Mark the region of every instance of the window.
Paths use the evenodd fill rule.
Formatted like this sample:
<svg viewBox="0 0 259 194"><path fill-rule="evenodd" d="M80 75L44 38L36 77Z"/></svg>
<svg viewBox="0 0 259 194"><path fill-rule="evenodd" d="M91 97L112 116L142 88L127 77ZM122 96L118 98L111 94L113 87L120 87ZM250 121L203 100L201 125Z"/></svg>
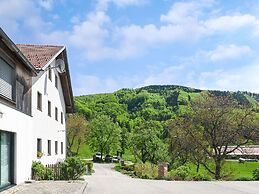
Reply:
<svg viewBox="0 0 259 194"><path fill-rule="evenodd" d="M39 92L37 92L37 109L41 111L42 111L42 94Z"/></svg>
<svg viewBox="0 0 259 194"><path fill-rule="evenodd" d="M57 156L58 152L58 141L55 141L55 153Z"/></svg>
<svg viewBox="0 0 259 194"><path fill-rule="evenodd" d="M48 140L48 154L50 157L51 153L51 140Z"/></svg>
<svg viewBox="0 0 259 194"><path fill-rule="evenodd" d="M58 109L59 108L55 107L55 120L58 121Z"/></svg>
<svg viewBox="0 0 259 194"><path fill-rule="evenodd" d="M48 77L51 82L52 80L52 70L50 68L48 71Z"/></svg>
<svg viewBox="0 0 259 194"><path fill-rule="evenodd" d="M63 154L63 142L61 142L61 154Z"/></svg>
<svg viewBox="0 0 259 194"><path fill-rule="evenodd" d="M48 101L48 116L52 117L51 116L51 103L52 102Z"/></svg>
<svg viewBox="0 0 259 194"><path fill-rule="evenodd" d="M42 139L38 138L37 139L37 157L40 158L41 158L43 154L42 151Z"/></svg>
<svg viewBox="0 0 259 194"><path fill-rule="evenodd" d="M58 78L56 74L55 77L55 87L58 88Z"/></svg>
<svg viewBox="0 0 259 194"><path fill-rule="evenodd" d="M15 99L15 71L13 67L11 66L1 58L0 59L0 95L1 95L9 99L14 101Z"/></svg>
<svg viewBox="0 0 259 194"><path fill-rule="evenodd" d="M42 152L42 139L38 138L37 139L37 152Z"/></svg>
<svg viewBox="0 0 259 194"><path fill-rule="evenodd" d="M61 124L63 124L63 112L61 112Z"/></svg>

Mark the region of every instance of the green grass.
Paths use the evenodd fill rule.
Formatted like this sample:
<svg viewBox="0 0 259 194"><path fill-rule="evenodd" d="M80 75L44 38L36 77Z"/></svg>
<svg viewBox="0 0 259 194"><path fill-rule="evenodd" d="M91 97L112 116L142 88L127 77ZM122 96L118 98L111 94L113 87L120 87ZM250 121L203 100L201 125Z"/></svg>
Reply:
<svg viewBox="0 0 259 194"><path fill-rule="evenodd" d="M235 180L241 178L246 178L251 179L253 178L252 173L256 168L259 168L259 162L251 162L239 163L238 161L230 160L224 162L222 174L225 175L228 180ZM209 175L211 176L211 174L202 166L201 165L199 172L200 174ZM194 174L196 174L196 166L193 164L188 164L187 166L191 169L191 173Z"/></svg>

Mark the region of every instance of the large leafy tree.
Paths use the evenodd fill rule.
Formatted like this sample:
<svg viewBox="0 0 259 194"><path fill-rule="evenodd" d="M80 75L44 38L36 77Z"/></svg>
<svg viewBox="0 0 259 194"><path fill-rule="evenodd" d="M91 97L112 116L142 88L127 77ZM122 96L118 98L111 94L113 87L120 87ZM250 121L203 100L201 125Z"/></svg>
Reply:
<svg viewBox="0 0 259 194"><path fill-rule="evenodd" d="M73 115L69 115L67 119L67 152L68 156L75 155L77 155L82 144L86 142L85 141L89 133L88 123L84 116L83 116L79 114L71 114Z"/></svg>
<svg viewBox="0 0 259 194"><path fill-rule="evenodd" d="M135 156L138 157L144 164L147 160L153 163L157 163L159 161L165 161L167 156L167 147L166 145L161 138L161 136L163 129L162 125L157 121L142 121L136 126L132 132L130 140L130 144L132 147Z"/></svg>
<svg viewBox="0 0 259 194"><path fill-rule="evenodd" d="M255 137L258 132L257 130L259 126L258 120L252 109L239 104L228 95L222 96L203 95L194 101L187 112L183 116L176 119L170 124L171 134L171 147L179 150L180 152L191 155L193 159L203 164L208 171L214 175L217 180L221 178L221 171L223 163L227 156L229 154L233 152L241 146L246 144ZM208 164L208 158L211 158L214 163L214 167L212 169Z"/></svg>
<svg viewBox="0 0 259 194"><path fill-rule="evenodd" d="M114 123L111 118L105 115L99 115L91 121L89 127L90 127L89 142L93 150L101 152L101 157L105 154L110 154L111 151L118 151L120 146L120 138L121 128L117 125L119 124Z"/></svg>

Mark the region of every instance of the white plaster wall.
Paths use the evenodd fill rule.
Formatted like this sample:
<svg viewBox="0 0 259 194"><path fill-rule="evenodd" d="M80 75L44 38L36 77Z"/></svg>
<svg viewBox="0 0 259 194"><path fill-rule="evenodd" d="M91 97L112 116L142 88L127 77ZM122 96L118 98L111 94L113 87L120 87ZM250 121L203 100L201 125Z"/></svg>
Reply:
<svg viewBox="0 0 259 194"><path fill-rule="evenodd" d="M1 104L0 105L0 110L4 113L2 118L0 118L0 130L5 131L11 132L15 133L14 142L15 144L14 149L15 147L14 159L15 159L14 163L15 183L18 184L23 182L26 180L30 179L31 175L31 171L32 157L31 159L32 151L32 118L29 116L9 107L5 105Z"/></svg>
<svg viewBox="0 0 259 194"><path fill-rule="evenodd" d="M32 124L33 138L32 140L33 144L32 159L41 161L44 164L54 164L59 161L65 159L66 147L66 135L65 114L66 116L64 99L58 72L54 69L52 69L52 81L49 80L48 75L48 71L41 72L36 78L33 78L32 95L32 114L33 120ZM39 160L37 157L37 138L42 138L42 150L44 154ZM42 111L37 109L37 94L38 90L42 95ZM48 155L48 150L47 141L51 139L51 156ZM48 116L48 101L51 101L51 117ZM58 141L58 155L55 154L55 141ZM59 108L58 109L58 121L55 120L55 107ZM58 77L58 88L55 87L55 73ZM61 124L61 112L63 112L63 124ZM63 142L63 154L61 154L61 142ZM55 60L49 65L54 67Z"/></svg>

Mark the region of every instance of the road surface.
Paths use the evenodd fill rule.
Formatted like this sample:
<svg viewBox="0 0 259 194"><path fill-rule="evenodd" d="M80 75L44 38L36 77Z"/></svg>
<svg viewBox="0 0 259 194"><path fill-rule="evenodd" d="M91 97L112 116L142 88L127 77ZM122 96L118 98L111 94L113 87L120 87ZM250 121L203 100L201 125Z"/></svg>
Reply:
<svg viewBox="0 0 259 194"><path fill-rule="evenodd" d="M111 164L94 164L94 168L95 172L92 176L88 176L86 180L88 184L84 194L259 194L259 182L241 182L237 181L233 182L214 181L208 182L182 181L149 180L137 179L129 177L113 170Z"/></svg>

